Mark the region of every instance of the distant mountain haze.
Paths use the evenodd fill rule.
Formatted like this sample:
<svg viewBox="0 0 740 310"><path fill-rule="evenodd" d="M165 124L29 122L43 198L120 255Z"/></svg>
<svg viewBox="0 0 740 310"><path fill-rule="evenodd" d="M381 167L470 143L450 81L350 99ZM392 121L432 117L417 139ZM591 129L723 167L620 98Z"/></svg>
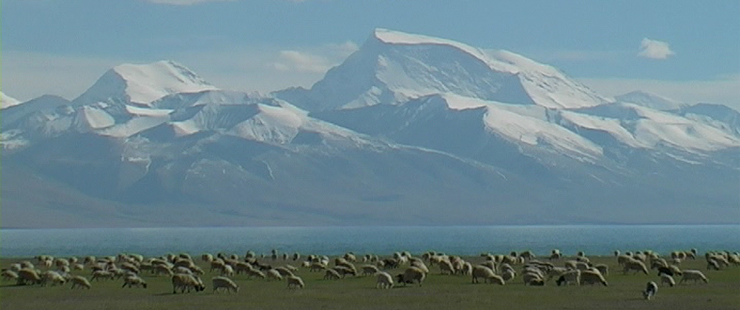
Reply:
<svg viewBox="0 0 740 310"><path fill-rule="evenodd" d="M265 95L219 89L176 61L119 65L106 72L95 84L73 101L49 95L21 103L2 94L0 143L2 147L2 227L102 227L278 225L416 225L720 223L740 223L740 113L722 104L691 104L639 91L611 98L599 94L552 67L507 51L484 50L453 41L377 28L357 51L310 88L290 88Z"/></svg>

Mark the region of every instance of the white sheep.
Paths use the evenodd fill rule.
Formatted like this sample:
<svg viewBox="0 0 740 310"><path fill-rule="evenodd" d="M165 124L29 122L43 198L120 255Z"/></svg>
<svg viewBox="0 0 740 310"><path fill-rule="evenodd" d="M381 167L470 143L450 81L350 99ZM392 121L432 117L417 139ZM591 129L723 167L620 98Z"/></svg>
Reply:
<svg viewBox="0 0 740 310"><path fill-rule="evenodd" d="M18 274L17 283L18 285L33 284L40 284L42 280L38 273L33 269L27 268L23 268L16 274Z"/></svg>
<svg viewBox="0 0 740 310"><path fill-rule="evenodd" d="M506 282L510 281L516 277L516 275L514 271L512 270L507 270L503 272L502 272L501 276Z"/></svg>
<svg viewBox="0 0 740 310"><path fill-rule="evenodd" d="M661 279L661 284L667 284L671 287L673 287L675 284L674 278L667 274L662 274L660 275Z"/></svg>
<svg viewBox="0 0 740 310"><path fill-rule="evenodd" d="M609 269L607 264L598 264L593 267L593 268L597 269L603 276L608 276Z"/></svg>
<svg viewBox="0 0 740 310"><path fill-rule="evenodd" d="M285 277L294 275L293 272L286 268L287 267L280 267L273 268L282 276Z"/></svg>
<svg viewBox="0 0 740 310"><path fill-rule="evenodd" d="M570 270L560 275L556 282L558 286L565 285L573 283L577 285L580 285L580 277L581 271L579 270Z"/></svg>
<svg viewBox="0 0 740 310"><path fill-rule="evenodd" d="M398 282L404 284L404 287L407 283L412 284L416 282L421 286L423 281L426 277L426 273L422 270L416 267L409 267L401 274L397 275Z"/></svg>
<svg viewBox="0 0 740 310"><path fill-rule="evenodd" d="M287 277L288 288L304 288L305 286L304 282L303 281L300 277L293 275Z"/></svg>
<svg viewBox="0 0 740 310"><path fill-rule="evenodd" d="M340 274L334 269L326 269L324 279L327 280L337 280L341 278Z"/></svg>
<svg viewBox="0 0 740 310"><path fill-rule="evenodd" d="M654 296L656 295L658 290L658 286L655 282L651 281L647 283L646 289L643 293L643 297L648 300L649 300Z"/></svg>
<svg viewBox="0 0 740 310"><path fill-rule="evenodd" d="M2 278L5 280L16 280L18 279L18 275L15 271L8 269L2 271Z"/></svg>
<svg viewBox="0 0 740 310"><path fill-rule="evenodd" d="M81 276L73 276L71 279L72 284L71 288L73 289L76 287L91 289L91 285L90 283L85 277Z"/></svg>
<svg viewBox="0 0 740 310"><path fill-rule="evenodd" d="M483 278L485 283L496 283L500 285L504 285L505 283L504 279L496 274L489 268L485 266L481 265L477 265L473 267L471 274L472 276L472 283L478 283L478 278Z"/></svg>
<svg viewBox="0 0 740 310"><path fill-rule="evenodd" d="M265 280L266 276L262 271L254 269L250 269L248 270L247 271L247 277L249 278L253 277L257 277Z"/></svg>
<svg viewBox="0 0 740 310"><path fill-rule="evenodd" d="M220 276L212 278L213 292L214 293L220 289L224 289L230 293L233 291L234 292L238 292L239 290L239 286L232 280L226 277Z"/></svg>
<svg viewBox="0 0 740 310"><path fill-rule="evenodd" d="M230 265L224 265L222 270L221 271L221 275L224 276L233 276L234 274L234 270L232 266Z"/></svg>
<svg viewBox="0 0 740 310"><path fill-rule="evenodd" d="M270 280L283 280L283 278L278 271L274 269L269 269L266 274L269 281Z"/></svg>
<svg viewBox="0 0 740 310"><path fill-rule="evenodd" d="M542 283L544 283L543 277L540 273L530 272L526 272L522 274L522 278L524 283L524 285L538 285Z"/></svg>
<svg viewBox="0 0 740 310"><path fill-rule="evenodd" d="M420 260L413 260L410 265L411 266L416 267L422 270L426 273L428 273L430 272L427 266Z"/></svg>
<svg viewBox="0 0 740 310"><path fill-rule="evenodd" d="M373 275L379 272L379 270L376 266L372 265L364 265L361 267L362 271L362 276Z"/></svg>
<svg viewBox="0 0 740 310"><path fill-rule="evenodd" d="M649 274L648 270L645 265L642 261L631 259L633 260L626 261L623 266L624 266L624 274L626 274L630 271L635 271L635 273L637 273L641 271L646 274Z"/></svg>
<svg viewBox="0 0 740 310"><path fill-rule="evenodd" d="M194 289L197 292L202 291L206 288L201 279L193 275L179 274L172 275L173 294L176 294L176 290L179 288L181 293L185 293L185 291L189 292Z"/></svg>
<svg viewBox="0 0 740 310"><path fill-rule="evenodd" d="M455 269L454 268L451 262L447 260L443 260L439 262L440 273L443 274L450 274L450 275L454 274Z"/></svg>
<svg viewBox="0 0 740 310"><path fill-rule="evenodd" d="M383 271L380 271L376 273L376 288L388 289L393 287L394 286L393 277L389 274L388 273Z"/></svg>
<svg viewBox="0 0 740 310"><path fill-rule="evenodd" d="M682 278L679 283L683 283L689 280L693 280L695 283L700 280L706 282L704 283L708 283L708 281L706 277L701 271L697 270L683 270L683 274Z"/></svg>
<svg viewBox="0 0 740 310"><path fill-rule="evenodd" d="M133 275L124 278L124 282L122 286L122 288L128 286L130 289L134 286L145 288L147 288L147 283L141 278L137 276Z"/></svg>
<svg viewBox="0 0 740 310"><path fill-rule="evenodd" d="M596 271L592 270L582 270L580 276L581 284L601 284L605 286L609 286L607 282L601 273L597 270Z"/></svg>
<svg viewBox="0 0 740 310"><path fill-rule="evenodd" d="M59 285L63 285L66 281L66 279L60 274L54 271L45 271L41 276L42 280L41 285L44 286L49 283L53 286L59 284Z"/></svg>
<svg viewBox="0 0 740 310"><path fill-rule="evenodd" d="M109 271L103 270L95 270L92 274L91 280L107 279L112 280L114 279L115 275L114 273Z"/></svg>

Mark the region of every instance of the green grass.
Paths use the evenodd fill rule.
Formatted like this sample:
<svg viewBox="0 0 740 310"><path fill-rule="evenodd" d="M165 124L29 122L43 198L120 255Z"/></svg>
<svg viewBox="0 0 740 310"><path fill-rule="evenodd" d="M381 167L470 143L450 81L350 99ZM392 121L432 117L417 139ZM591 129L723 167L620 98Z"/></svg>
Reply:
<svg viewBox="0 0 740 310"><path fill-rule="evenodd" d="M614 257L591 258L593 263L607 263L611 269L607 279L609 286L579 286L557 287L553 280L542 287L525 287L519 277L503 286L484 284L472 284L469 276L440 275L437 267L431 267L431 273L421 287L415 285L401 286L389 290L375 289L375 277L357 277L338 280L323 280L323 273L312 273L303 268L296 273L303 278L307 287L303 289L287 289L286 282L247 279L244 274L232 277L240 287L240 292L232 294L221 292L213 294L210 285L211 273L201 276L207 287L205 292L173 295L169 277L155 277L145 273L141 276L148 282L149 288L121 288L122 280L93 282L90 290L70 290L71 284L53 287L17 286L11 281L0 282L0 309L52 309L56 310L75 309L125 309L129 310L158 309L373 309L597 309L693 309L740 309L740 266L718 271L707 271L704 259L688 260L681 264L682 269L699 269L707 275L709 283L678 285L672 288L661 286L655 299L648 301L642 299L641 291L649 280L660 282L654 270L651 274L622 275ZM2 259L0 263L3 268L18 260ZM72 272L90 278L90 271ZM468 257L468 261L481 262L480 257ZM268 262L274 266L282 265L282 260ZM394 275L401 272L402 268L389 271ZM563 259L555 263L562 266ZM198 263L207 271L205 264Z"/></svg>

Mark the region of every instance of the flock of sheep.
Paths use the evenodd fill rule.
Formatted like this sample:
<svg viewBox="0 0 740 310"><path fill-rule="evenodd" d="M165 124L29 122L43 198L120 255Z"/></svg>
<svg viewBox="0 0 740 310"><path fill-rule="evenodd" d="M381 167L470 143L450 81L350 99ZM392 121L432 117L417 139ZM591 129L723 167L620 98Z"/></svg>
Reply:
<svg viewBox="0 0 740 310"><path fill-rule="evenodd" d="M473 263L457 256L434 252L427 252L415 257L410 252L397 252L385 257L369 254L358 257L353 253L349 252L332 260L326 255L309 255L304 257L297 253L279 255L274 249L270 255L257 255L250 250L244 256L222 254L204 254L199 258L213 276L211 283L212 292L225 291L234 293L239 292L239 285L232 279L237 275L274 281L285 281L288 288L305 288L305 282L297 274L299 268L312 272L322 272L324 280L339 280L349 276L353 277L372 276L375 280L375 288L389 289L399 284L413 284L421 286L428 276L433 273L470 276L472 283L488 283L502 285L519 279L527 286L541 286L555 279L555 285L599 285L608 286L609 267L605 264L592 264L589 258L581 251L571 258L564 257L559 250L552 250L549 256L539 259L530 251L496 255L484 252ZM122 287L134 287L147 288L147 284L142 275L171 277L173 294L204 291L206 286L200 277L206 273L188 253L147 258L136 254L122 254L107 257L57 258L46 255L37 256L32 260L17 262L2 270L2 278L6 281L16 281L16 285L32 285L51 286L71 283L71 288L91 289L94 281L122 279ZM657 281L663 285L672 286L676 285L675 277L681 277L678 283L699 282L709 283L707 277L700 270L680 270L681 262L688 259L697 259L697 253L694 249L687 251L675 251L665 258L652 251L624 252L615 251L614 255L622 274L647 273L657 270ZM740 265L740 254L727 252L708 252L703 256L707 263L707 270L719 270ZM647 299L651 299L657 293L658 283L650 280L642 294ZM91 278L79 275L87 270Z"/></svg>

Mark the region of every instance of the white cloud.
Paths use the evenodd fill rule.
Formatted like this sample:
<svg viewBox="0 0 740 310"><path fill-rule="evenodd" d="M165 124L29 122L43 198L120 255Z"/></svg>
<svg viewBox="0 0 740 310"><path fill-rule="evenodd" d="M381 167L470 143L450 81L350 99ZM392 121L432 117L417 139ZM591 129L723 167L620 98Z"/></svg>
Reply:
<svg viewBox="0 0 740 310"><path fill-rule="evenodd" d="M279 51L279 61L274 63L275 68L281 71L292 71L305 72L322 73L327 71L332 65L329 60L321 56L311 54L292 50Z"/></svg>
<svg viewBox="0 0 740 310"><path fill-rule="evenodd" d="M157 4L178 5L192 5L201 3L212 2L231 2L236 0L145 0L145 1Z"/></svg>
<svg viewBox="0 0 740 310"><path fill-rule="evenodd" d="M671 50L668 43L663 41L653 40L647 38L643 38L641 42L640 50L638 56L646 58L655 59L666 59L670 56L675 54L675 52Z"/></svg>
<svg viewBox="0 0 740 310"><path fill-rule="evenodd" d="M740 74L719 77L714 80L682 81L673 81L642 79L597 78L583 78L577 79L595 91L608 96L615 96L637 90L641 90L690 104L701 103L720 103L734 108L740 111L740 97L737 90L740 89Z"/></svg>

